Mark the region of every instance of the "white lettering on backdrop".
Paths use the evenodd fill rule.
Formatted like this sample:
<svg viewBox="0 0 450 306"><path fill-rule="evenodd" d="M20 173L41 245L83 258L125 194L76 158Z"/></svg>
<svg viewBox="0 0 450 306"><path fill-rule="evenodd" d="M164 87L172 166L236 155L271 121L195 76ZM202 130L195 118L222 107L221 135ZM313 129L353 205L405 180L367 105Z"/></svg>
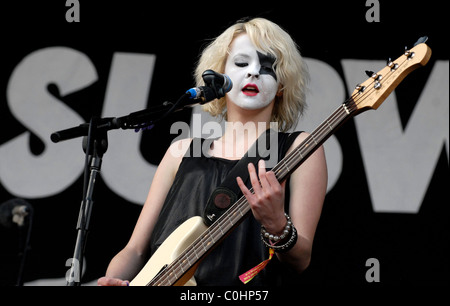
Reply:
<svg viewBox="0 0 450 306"><path fill-rule="evenodd" d="M67 141L56 144L50 143L49 136L54 131L80 124L83 120L77 113L48 93L47 86L52 83L56 84L62 96L78 91L91 85L98 77L94 66L86 55L76 50L62 47L52 47L35 51L27 56L17 65L10 78L7 89L7 103L15 118L44 143L45 149L38 157L30 152L28 131L0 145L0 183L14 196L28 198L44 198L64 191L81 175L83 164L81 145L76 141ZM405 129L401 127L395 92L375 113L371 112L357 116L355 122L374 211L403 212L413 213L418 211L444 144L448 159L449 61L436 61L422 93ZM144 160L139 149L140 135L116 132L108 134L110 146L102 170L102 177L111 190L132 203L143 204L156 167ZM107 85L102 116L120 116L146 107L156 56L151 54L115 53ZM331 113L345 98L345 87L340 75L328 64L316 59L307 58L307 62L311 75L311 80L307 114L300 122L297 129L310 131ZM342 150L336 137L332 136L325 144L325 148L329 171L329 191L333 188L341 174L343 161ZM371 60L342 60L345 80L351 93L353 85L361 81L361 71L382 63ZM200 136L202 128L195 131L194 127L202 126L210 119L202 112L201 122L191 122L190 135ZM193 117L200 112L197 108L193 113ZM206 126L218 126L210 123Z"/></svg>

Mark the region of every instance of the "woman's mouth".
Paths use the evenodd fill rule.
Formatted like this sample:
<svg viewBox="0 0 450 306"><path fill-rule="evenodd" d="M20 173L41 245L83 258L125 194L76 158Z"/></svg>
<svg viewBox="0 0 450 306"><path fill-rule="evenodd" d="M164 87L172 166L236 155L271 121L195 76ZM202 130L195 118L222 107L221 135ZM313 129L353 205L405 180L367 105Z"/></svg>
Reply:
<svg viewBox="0 0 450 306"><path fill-rule="evenodd" d="M242 90L243 94L247 95L248 96L255 96L259 93L259 89L258 89L257 85L253 84L248 84L244 86Z"/></svg>

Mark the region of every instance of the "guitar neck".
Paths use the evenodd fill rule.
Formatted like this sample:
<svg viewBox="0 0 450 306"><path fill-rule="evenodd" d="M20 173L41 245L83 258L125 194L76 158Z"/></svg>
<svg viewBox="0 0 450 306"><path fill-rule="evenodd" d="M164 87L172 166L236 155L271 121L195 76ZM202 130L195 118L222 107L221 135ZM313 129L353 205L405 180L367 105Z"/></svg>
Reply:
<svg viewBox="0 0 450 306"><path fill-rule="evenodd" d="M334 134L336 130L350 118L356 114L353 99L349 99L338 107L335 111L312 132L308 135L306 139L280 161L272 170L280 182L285 180L291 174L318 148L332 135Z"/></svg>

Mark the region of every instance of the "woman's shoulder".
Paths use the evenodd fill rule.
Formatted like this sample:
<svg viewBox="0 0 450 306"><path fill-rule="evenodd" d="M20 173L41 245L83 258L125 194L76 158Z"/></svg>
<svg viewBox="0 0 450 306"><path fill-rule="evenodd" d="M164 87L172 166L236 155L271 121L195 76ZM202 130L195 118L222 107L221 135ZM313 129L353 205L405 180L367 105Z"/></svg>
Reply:
<svg viewBox="0 0 450 306"><path fill-rule="evenodd" d="M169 158L180 160L184 157L192 142L193 138L183 138L185 139L181 139L173 141L169 147L165 155L169 155Z"/></svg>
<svg viewBox="0 0 450 306"><path fill-rule="evenodd" d="M162 159L157 169L162 172L166 172L170 173L174 177L175 173L177 172L182 160L190 146L192 139L190 138L186 138L184 139L176 140L170 145Z"/></svg>

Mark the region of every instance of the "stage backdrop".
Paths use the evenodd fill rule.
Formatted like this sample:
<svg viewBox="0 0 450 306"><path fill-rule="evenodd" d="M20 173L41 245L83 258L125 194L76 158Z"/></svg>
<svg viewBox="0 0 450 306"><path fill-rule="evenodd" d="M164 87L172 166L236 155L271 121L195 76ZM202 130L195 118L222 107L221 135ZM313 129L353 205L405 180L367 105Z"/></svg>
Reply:
<svg viewBox="0 0 450 306"><path fill-rule="evenodd" d="M188 4L133 1L120 2L80 1L23 1L2 6L2 54L0 116L0 204L14 198L25 199L34 210L27 255L22 275L25 284L63 284L75 246L77 218L82 197L84 157L80 138L55 144L49 140L52 132L88 122L92 116L116 117L176 99L193 85L192 72L202 47L238 19L248 16L268 18L286 29L298 44L308 66L311 77L308 95L308 110L295 129L311 131L351 94L356 84L368 79L364 70L379 71L389 58L396 59L420 37L426 35L433 54L428 65L410 74L377 111L369 111L347 122L325 145L329 174L328 191L315 240L311 264L301 282L317 284L370 283L378 281L385 284L435 284L448 282L449 256L449 81L448 35L439 29L445 8L430 1L420 5L389 1L341 1L337 4L275 1L266 6L256 3L244 8L240 3L197 2ZM91 283L104 274L109 261L127 242L141 209L157 166L173 139L190 136L211 133L201 124L208 118L197 109L178 112L146 132L115 130L108 133L109 145L94 192L94 203L84 262L84 283ZM24 227L0 225L0 285L14 285L19 277L20 255L26 242L30 220L28 216Z"/></svg>

